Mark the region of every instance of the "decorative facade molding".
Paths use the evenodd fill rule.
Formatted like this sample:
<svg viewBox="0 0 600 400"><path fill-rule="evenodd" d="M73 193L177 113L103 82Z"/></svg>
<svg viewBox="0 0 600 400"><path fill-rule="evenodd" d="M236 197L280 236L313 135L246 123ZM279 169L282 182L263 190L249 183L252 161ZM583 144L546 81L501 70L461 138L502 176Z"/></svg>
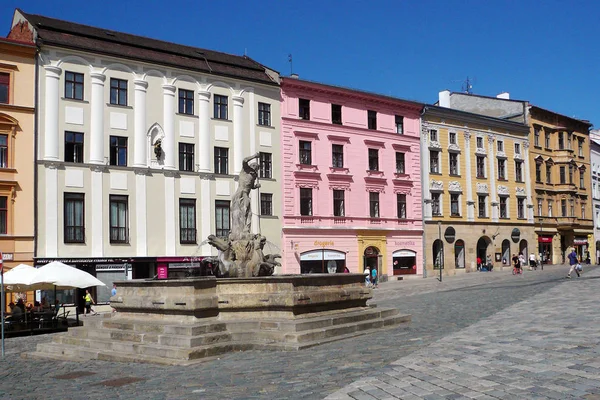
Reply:
<svg viewBox="0 0 600 400"><path fill-rule="evenodd" d="M411 190L410 187L395 187L394 190L394 194L402 194L409 195L411 194Z"/></svg>
<svg viewBox="0 0 600 400"><path fill-rule="evenodd" d="M471 137L471 135L470 131L467 131L463 132L463 135L466 141L469 141Z"/></svg>
<svg viewBox="0 0 600 400"><path fill-rule="evenodd" d="M521 154L519 153L515 153L514 158L516 160L521 160L523 159Z"/></svg>
<svg viewBox="0 0 600 400"><path fill-rule="evenodd" d="M507 186L503 185L498 185L497 190L498 195L509 195L509 190Z"/></svg>
<svg viewBox="0 0 600 400"><path fill-rule="evenodd" d="M503 151L497 151L496 153L496 157L500 159L507 159L507 156L505 152Z"/></svg>
<svg viewBox="0 0 600 400"><path fill-rule="evenodd" d="M488 134L487 138L490 145L493 144L496 139L496 135L492 134Z"/></svg>
<svg viewBox="0 0 600 400"><path fill-rule="evenodd" d="M516 187L516 196L522 197L526 197L526 191L524 187Z"/></svg>
<svg viewBox="0 0 600 400"><path fill-rule="evenodd" d="M488 185L484 183L477 183L476 190L477 193L485 193L485 194L489 193L488 189Z"/></svg>
<svg viewBox="0 0 600 400"><path fill-rule="evenodd" d="M443 181L431 180L430 185L430 190L433 191L443 191Z"/></svg>
<svg viewBox="0 0 600 400"><path fill-rule="evenodd" d="M448 185L448 191L451 192L458 193L462 193L462 188L460 182L456 181L450 181Z"/></svg>
<svg viewBox="0 0 600 400"><path fill-rule="evenodd" d="M440 143L436 141L429 141L428 146L429 149L437 150L440 149L440 151L442 147Z"/></svg>
<svg viewBox="0 0 600 400"><path fill-rule="evenodd" d="M449 144L447 150L450 152L460 153L461 152L461 148L456 144Z"/></svg>
<svg viewBox="0 0 600 400"><path fill-rule="evenodd" d="M476 148L475 153L476 155L487 156L487 152L485 148Z"/></svg>

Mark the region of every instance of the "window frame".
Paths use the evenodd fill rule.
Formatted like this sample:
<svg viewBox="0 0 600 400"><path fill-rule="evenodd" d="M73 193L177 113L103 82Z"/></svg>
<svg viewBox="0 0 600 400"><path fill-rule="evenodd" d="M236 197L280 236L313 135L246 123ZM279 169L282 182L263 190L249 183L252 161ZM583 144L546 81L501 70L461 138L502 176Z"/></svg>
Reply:
<svg viewBox="0 0 600 400"><path fill-rule="evenodd" d="M258 102L258 125L263 126L271 126L271 104L268 103Z"/></svg>
<svg viewBox="0 0 600 400"><path fill-rule="evenodd" d="M397 218L400 219L407 219L407 195L403 193L397 193Z"/></svg>
<svg viewBox="0 0 600 400"><path fill-rule="evenodd" d="M197 244L197 222L196 203L196 199L190 198L179 198L179 232L180 244ZM192 218L194 226L190 227L188 224L190 210L194 216ZM181 212L185 209L185 213Z"/></svg>
<svg viewBox="0 0 600 400"><path fill-rule="evenodd" d="M368 129L373 130L377 130L377 112L373 110L367 110L367 125Z"/></svg>
<svg viewBox="0 0 600 400"><path fill-rule="evenodd" d="M502 219L508 219L510 218L508 212L508 196L499 196L499 218Z"/></svg>
<svg viewBox="0 0 600 400"><path fill-rule="evenodd" d="M431 204L432 216L442 216L442 214L441 194L437 192L433 193L431 193Z"/></svg>
<svg viewBox="0 0 600 400"><path fill-rule="evenodd" d="M450 193L450 216L453 217L459 217L461 216L460 207L460 194L456 193Z"/></svg>
<svg viewBox="0 0 600 400"><path fill-rule="evenodd" d="M64 162L77 163L84 163L84 152L85 136L83 132L65 131L64 134ZM68 144L72 146L72 152L67 152L67 148ZM74 140L69 141L68 136L69 134L73 135ZM67 154L71 154L72 158L67 159ZM76 140L77 137L81 137L81 141Z"/></svg>
<svg viewBox="0 0 600 400"><path fill-rule="evenodd" d="M476 158L476 178L481 178L485 179L486 177L486 157L477 155Z"/></svg>
<svg viewBox="0 0 600 400"><path fill-rule="evenodd" d="M435 174L440 174L441 169L440 166L440 151L434 150L430 150L429 159L429 168L430 168L429 172ZM434 155L435 153L435 157L431 157Z"/></svg>
<svg viewBox="0 0 600 400"><path fill-rule="evenodd" d="M312 188L300 188L300 194L299 198L300 204L300 216L312 216L313 214Z"/></svg>
<svg viewBox="0 0 600 400"><path fill-rule="evenodd" d="M228 96L216 94L213 97L213 118L220 120L228 120Z"/></svg>
<svg viewBox="0 0 600 400"><path fill-rule="evenodd" d="M461 174L459 174L459 169L458 154L454 152L449 152L448 156L449 158L449 174L457 176Z"/></svg>
<svg viewBox="0 0 600 400"><path fill-rule="evenodd" d="M299 164L304 165L312 165L312 142L310 141L300 140L298 145L299 151Z"/></svg>
<svg viewBox="0 0 600 400"><path fill-rule="evenodd" d="M333 217L345 217L345 190L335 190L335 188L332 192L333 206Z"/></svg>
<svg viewBox="0 0 600 400"><path fill-rule="evenodd" d="M400 135L404 135L404 116L399 115L395 115L395 121L396 133Z"/></svg>
<svg viewBox="0 0 600 400"><path fill-rule="evenodd" d="M503 181L507 180L506 167L506 160L504 159L498 159L498 164L497 162L498 168L498 180L502 180Z"/></svg>
<svg viewBox="0 0 600 400"><path fill-rule="evenodd" d="M378 172L380 171L379 166L379 149L369 148L368 149L368 169L369 171Z"/></svg>
<svg viewBox="0 0 600 400"><path fill-rule="evenodd" d="M482 194L478 194L478 217L481 218L486 218L488 217L487 208L487 197L489 196ZM482 204L483 201L483 206Z"/></svg>
<svg viewBox="0 0 600 400"><path fill-rule="evenodd" d="M379 192L369 192L369 214L371 218L380 218L380 199Z"/></svg>
<svg viewBox="0 0 600 400"><path fill-rule="evenodd" d="M344 146L339 144L332 144L332 167L335 168L344 168Z"/></svg>
<svg viewBox="0 0 600 400"><path fill-rule="evenodd" d="M308 99L299 98L299 111L298 116L299 114L299 119L306 120L310 120L310 100Z"/></svg>
<svg viewBox="0 0 600 400"><path fill-rule="evenodd" d="M128 166L128 138L124 136L111 135L109 138L109 165L114 166ZM120 152L124 149L125 153L124 158L124 164L120 164ZM118 143L123 140L125 144ZM113 138L117 142L113 144Z"/></svg>
<svg viewBox="0 0 600 400"><path fill-rule="evenodd" d="M406 174L406 160L405 153L403 152L396 152L396 173L401 174Z"/></svg>
<svg viewBox="0 0 600 400"><path fill-rule="evenodd" d="M214 155L214 173L218 175L228 175L228 148L215 146L213 151Z"/></svg>
<svg viewBox="0 0 600 400"><path fill-rule="evenodd" d="M193 90L184 89L179 87L178 92L178 113L186 115L195 115L195 94Z"/></svg>
<svg viewBox="0 0 600 400"><path fill-rule="evenodd" d="M228 238L229 234L231 230L231 216L230 201L226 200L215 200L215 236L222 238ZM227 214L227 219L225 219L225 210Z"/></svg>
<svg viewBox="0 0 600 400"><path fill-rule="evenodd" d="M6 144L1 143L1 139L0 142L0 169L6 169L10 168L9 148L10 144L10 138L9 134L2 133L0 134L0 138L6 138L5 142Z"/></svg>
<svg viewBox="0 0 600 400"><path fill-rule="evenodd" d="M515 181L518 182L523 182L523 162L519 160L515 160Z"/></svg>
<svg viewBox="0 0 600 400"><path fill-rule="evenodd" d="M111 105L120 106L128 106L128 80L116 78L110 78L110 96L109 101Z"/></svg>
<svg viewBox="0 0 600 400"><path fill-rule="evenodd" d="M9 200L8 196L0 196L0 235L7 235L9 231L9 219L8 221L9 215Z"/></svg>
<svg viewBox="0 0 600 400"><path fill-rule="evenodd" d="M272 167L272 153L260 152L259 157L259 178L272 179L273 174Z"/></svg>
<svg viewBox="0 0 600 400"><path fill-rule="evenodd" d="M430 129L429 132L429 138L430 142L437 142L438 140L438 131L435 129Z"/></svg>
<svg viewBox="0 0 600 400"><path fill-rule="evenodd" d="M64 98L69 99L83 101L84 99L84 74L70 71L65 71L64 86ZM80 96L77 95L77 89L80 88L81 92ZM80 81L77 79L80 78Z"/></svg>
<svg viewBox="0 0 600 400"><path fill-rule="evenodd" d="M342 125L342 105L332 103L331 106L331 112L332 124L341 125Z"/></svg>
<svg viewBox="0 0 600 400"><path fill-rule="evenodd" d="M260 210L261 216L272 216L273 214L273 194L269 193L260 193Z"/></svg>
<svg viewBox="0 0 600 400"><path fill-rule="evenodd" d="M179 171L195 172L195 146L193 143L179 142L178 148L179 160Z"/></svg>
<svg viewBox="0 0 600 400"><path fill-rule="evenodd" d="M111 194L109 197L109 239L110 243L121 244L129 244L129 220L128 197L127 195L115 195ZM124 224L122 227L119 220L116 225L113 225L113 204L117 204L117 212L120 212L119 206L124 205L125 219ZM116 219L119 219L118 214Z"/></svg>
<svg viewBox="0 0 600 400"><path fill-rule="evenodd" d="M521 197L517 197L517 219L525 219L525 199Z"/></svg>

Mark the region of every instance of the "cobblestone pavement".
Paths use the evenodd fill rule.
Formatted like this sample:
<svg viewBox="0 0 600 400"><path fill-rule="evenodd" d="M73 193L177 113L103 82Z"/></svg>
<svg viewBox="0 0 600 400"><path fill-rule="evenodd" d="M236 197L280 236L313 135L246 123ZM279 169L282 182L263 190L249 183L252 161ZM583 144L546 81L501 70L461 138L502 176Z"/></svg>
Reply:
<svg viewBox="0 0 600 400"><path fill-rule="evenodd" d="M21 359L19 353L33 349L37 343L51 340L51 335L6 339L6 358L0 362L0 398L15 399L190 399L321 399L328 396L333 399L449 398L564 398L600 395L600 359L598 355L600 310L595 307L600 299L600 291L594 290L600 276L600 269L587 268L581 279L564 279L568 267L550 266L541 271L525 271L524 276L512 276L510 271L465 274L455 277L445 277L441 283L434 278L383 283L375 291L374 301L381 306L393 306L414 316L410 326L387 329L370 336L344 340L297 352L254 351L233 353L190 367L171 367L142 364L89 361L85 363Z"/></svg>

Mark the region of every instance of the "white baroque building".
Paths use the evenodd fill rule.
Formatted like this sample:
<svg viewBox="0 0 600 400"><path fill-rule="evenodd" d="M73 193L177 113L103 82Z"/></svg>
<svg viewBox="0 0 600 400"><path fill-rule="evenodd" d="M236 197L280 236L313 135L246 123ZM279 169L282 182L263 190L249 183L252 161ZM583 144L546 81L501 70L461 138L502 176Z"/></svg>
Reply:
<svg viewBox="0 0 600 400"><path fill-rule="evenodd" d="M131 270L130 277L141 278L167 273L178 277L177 270L190 267L190 257L216 255L215 251L203 242L209 234L226 235L229 228L229 200L237 184L236 179L244 157L260 152L261 190L253 191L254 229L267 236L276 252L281 237L279 168L280 164L280 96L278 74L245 56L237 56L160 41L29 14L16 9L12 25L21 32L31 30L31 38L39 47L38 75L37 180L37 265L59 258L93 273L107 282L122 277L123 271Z"/></svg>

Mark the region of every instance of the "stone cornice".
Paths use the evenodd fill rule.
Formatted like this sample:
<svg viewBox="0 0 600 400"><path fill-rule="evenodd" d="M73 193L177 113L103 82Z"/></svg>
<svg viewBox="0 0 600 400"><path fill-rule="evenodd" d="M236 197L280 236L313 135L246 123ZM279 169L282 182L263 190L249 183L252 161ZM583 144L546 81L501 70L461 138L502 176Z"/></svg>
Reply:
<svg viewBox="0 0 600 400"><path fill-rule="evenodd" d="M10 104L6 104L0 103L0 112L5 111L9 112L12 111L19 111L32 114L35 112L35 108L33 107L22 106Z"/></svg>

